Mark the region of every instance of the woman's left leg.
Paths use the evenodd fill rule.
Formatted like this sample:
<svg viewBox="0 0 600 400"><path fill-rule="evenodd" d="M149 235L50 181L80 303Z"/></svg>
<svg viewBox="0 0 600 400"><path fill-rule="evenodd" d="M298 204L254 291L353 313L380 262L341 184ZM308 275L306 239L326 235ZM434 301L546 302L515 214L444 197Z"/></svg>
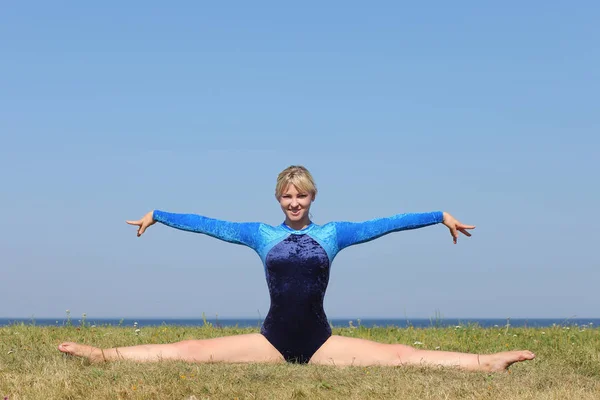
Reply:
<svg viewBox="0 0 600 400"><path fill-rule="evenodd" d="M490 354L474 354L442 351L422 350L399 344L386 344L362 339L345 337L334 335L327 340L311 358L310 363L341 366L367 366L378 365L387 366L410 365L422 365L452 367L468 370L495 371L504 371L513 363L532 359L536 356L531 351L512 351Z"/></svg>

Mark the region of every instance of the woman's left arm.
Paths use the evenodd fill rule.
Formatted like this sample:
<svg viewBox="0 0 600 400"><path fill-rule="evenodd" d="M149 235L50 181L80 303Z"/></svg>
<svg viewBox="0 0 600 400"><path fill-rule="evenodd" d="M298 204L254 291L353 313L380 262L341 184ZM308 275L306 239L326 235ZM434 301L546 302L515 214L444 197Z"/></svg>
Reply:
<svg viewBox="0 0 600 400"><path fill-rule="evenodd" d="M442 223L449 228L455 243L456 243L459 231L468 236L472 236L465 229L473 229L475 226L463 225L448 213L439 211L424 213L412 213L400 214L384 218L379 218L362 222L335 222L337 237L338 251L349 246L370 241L390 233L400 231L420 228L440 223Z"/></svg>
<svg viewBox="0 0 600 400"><path fill-rule="evenodd" d="M467 225L463 224L454 218L453 216L446 212L443 212L443 224L449 228L454 244L456 244L458 239L458 232L462 232L465 236L470 237L471 235L467 230L475 229L475 225Z"/></svg>

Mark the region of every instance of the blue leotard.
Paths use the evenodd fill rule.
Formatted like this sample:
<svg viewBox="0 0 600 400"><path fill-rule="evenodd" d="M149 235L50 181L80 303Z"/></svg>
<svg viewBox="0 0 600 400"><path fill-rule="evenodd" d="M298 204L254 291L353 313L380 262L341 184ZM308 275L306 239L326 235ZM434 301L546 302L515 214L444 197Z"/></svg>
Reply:
<svg viewBox="0 0 600 400"><path fill-rule="evenodd" d="M323 308L323 302L329 279L330 266L337 253L346 247L372 240L392 232L418 228L439 223L443 220L442 212L401 214L357 223L351 222L332 222L321 226L312 223L302 230L294 230L284 224L273 226L261 223L241 223L218 220L191 214L174 214L156 210L153 214L155 220L174 228L205 234L229 242L248 246L256 251L263 262L271 301L270 309L260 331L287 361L306 363L331 335L331 329Z"/></svg>

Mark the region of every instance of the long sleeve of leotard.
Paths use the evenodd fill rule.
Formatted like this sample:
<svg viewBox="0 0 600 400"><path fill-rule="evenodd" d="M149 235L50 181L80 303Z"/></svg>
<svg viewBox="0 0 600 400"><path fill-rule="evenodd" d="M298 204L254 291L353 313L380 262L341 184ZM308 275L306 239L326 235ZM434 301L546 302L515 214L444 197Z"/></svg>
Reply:
<svg viewBox="0 0 600 400"><path fill-rule="evenodd" d="M443 221L443 212L438 211L426 213L412 213L400 214L384 218L379 218L362 222L335 222L337 241L338 247L338 251L346 247L375 239L390 233L404 230L415 229L439 223Z"/></svg>
<svg viewBox="0 0 600 400"><path fill-rule="evenodd" d="M205 234L218 239L232 243L247 245L255 250L258 239L258 232L260 223L250 222L251 223L232 222L208 218L200 215L190 214L178 214L155 210L153 213L154 220L174 228L187 231Z"/></svg>

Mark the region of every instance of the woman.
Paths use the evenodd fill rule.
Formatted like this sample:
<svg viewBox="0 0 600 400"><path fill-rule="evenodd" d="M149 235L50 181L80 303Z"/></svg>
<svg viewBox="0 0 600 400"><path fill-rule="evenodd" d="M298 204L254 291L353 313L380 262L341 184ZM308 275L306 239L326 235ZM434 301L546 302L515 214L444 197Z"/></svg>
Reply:
<svg viewBox="0 0 600 400"><path fill-rule="evenodd" d="M446 212L402 214L359 223L345 222L333 222L320 226L311 222L309 211L318 191L309 171L302 166L292 166L279 173L275 194L285 215L285 221L277 227L259 223L238 223L216 220L197 215L167 213L156 210L147 214L140 220L126 222L138 227L138 238L156 221L178 229L206 234L219 239L248 246L255 250L262 259L271 299L271 306L260 333L201 340L190 340L169 344L154 344L104 349L69 342L59 345L59 350L72 355L86 357L93 361L107 361L121 359L140 361L179 360L194 362L293 362L336 365L399 365L420 364L457 367L468 370L496 371L505 369L514 362L534 359L534 354L528 351L515 351L484 355L438 351L420 350L401 344L384 344L362 339L333 335L323 308L323 301L328 282L331 263L339 251L349 246L369 241L389 233L441 223L448 227L456 244L459 232L470 237L468 230L476 227L462 224Z"/></svg>

